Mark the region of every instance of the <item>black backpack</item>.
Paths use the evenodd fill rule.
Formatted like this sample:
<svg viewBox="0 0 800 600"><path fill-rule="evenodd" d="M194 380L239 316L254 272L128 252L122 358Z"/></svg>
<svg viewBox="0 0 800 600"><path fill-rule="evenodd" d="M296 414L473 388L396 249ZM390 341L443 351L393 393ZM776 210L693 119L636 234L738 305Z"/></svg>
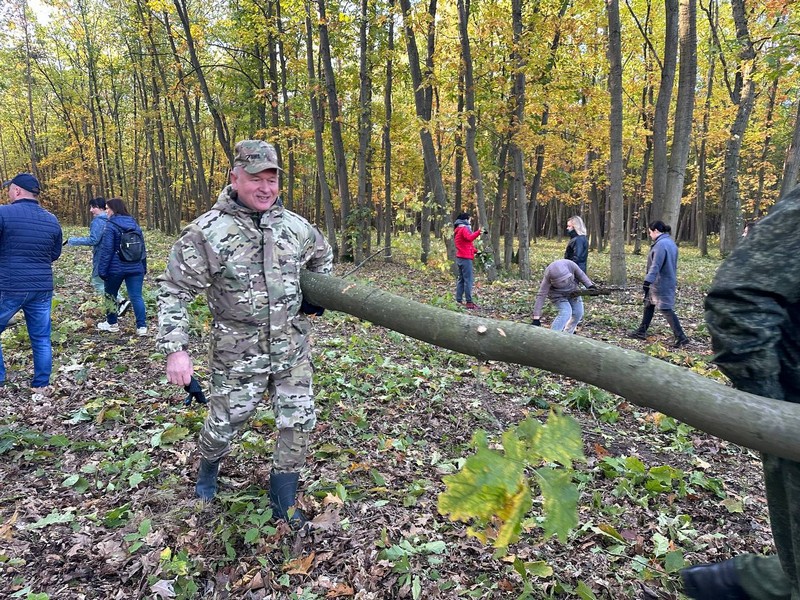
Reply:
<svg viewBox="0 0 800 600"><path fill-rule="evenodd" d="M117 254L122 262L133 263L143 261L145 254L145 246L142 233L136 229L124 229L115 223L108 221L113 225L121 232L119 246L117 250Z"/></svg>

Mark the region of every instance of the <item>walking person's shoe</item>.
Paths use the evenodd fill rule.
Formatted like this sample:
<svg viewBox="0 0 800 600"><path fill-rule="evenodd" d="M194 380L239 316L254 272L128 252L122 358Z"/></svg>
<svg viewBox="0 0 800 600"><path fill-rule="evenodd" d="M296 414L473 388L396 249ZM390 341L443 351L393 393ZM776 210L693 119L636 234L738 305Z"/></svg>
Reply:
<svg viewBox="0 0 800 600"><path fill-rule="evenodd" d="M473 302L467 302L464 306L468 309L478 309L478 306Z"/></svg>
<svg viewBox="0 0 800 600"><path fill-rule="evenodd" d="M216 493L217 489L217 481L218 477L220 460L214 461L210 461L205 458L201 458L195 490L196 496L203 501L208 501L212 500Z"/></svg>
<svg viewBox="0 0 800 600"><path fill-rule="evenodd" d="M628 333L627 336L629 338L641 340L646 340L647 336L646 332L640 330L639 328Z"/></svg>
<svg viewBox="0 0 800 600"><path fill-rule="evenodd" d="M147 335L149 329L145 326L142 327L137 327L136 331L138 336L143 336Z"/></svg>
<svg viewBox="0 0 800 600"><path fill-rule="evenodd" d="M119 332L119 325L115 323L116 324L111 324L106 321L104 321L97 324L97 329L101 331L112 332Z"/></svg>
<svg viewBox="0 0 800 600"><path fill-rule="evenodd" d="M122 300L118 302L117 313L120 317L130 308L131 304L130 300L126 299L122 299Z"/></svg>
<svg viewBox="0 0 800 600"><path fill-rule="evenodd" d="M690 339L686 336L685 335L673 342L673 347L675 348L679 348L687 345L691 343Z"/></svg>
<svg viewBox="0 0 800 600"><path fill-rule="evenodd" d="M681 570L680 575L684 585L684 593L695 600L748 600L748 596L743 589L739 575L736 570L733 559L717 563L696 565Z"/></svg>

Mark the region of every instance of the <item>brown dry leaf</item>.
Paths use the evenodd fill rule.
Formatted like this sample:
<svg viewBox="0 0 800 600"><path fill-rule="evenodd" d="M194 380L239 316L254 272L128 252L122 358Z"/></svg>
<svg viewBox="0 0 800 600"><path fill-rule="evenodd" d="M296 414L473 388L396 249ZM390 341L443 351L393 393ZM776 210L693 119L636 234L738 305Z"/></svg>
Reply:
<svg viewBox="0 0 800 600"><path fill-rule="evenodd" d="M305 575L309 574L313 566L315 555L313 551L308 555L303 557L299 557L286 563L283 568L286 573L292 575Z"/></svg>
<svg viewBox="0 0 800 600"><path fill-rule="evenodd" d="M13 527L17 520L18 516L18 510L15 510L14 514L0 527L0 539L4 539L8 540L12 539L13 535L12 533Z"/></svg>
<svg viewBox="0 0 800 600"><path fill-rule="evenodd" d="M314 529L325 530L333 529L340 521L340 517L338 507L332 506L324 512L316 516L311 522L314 528Z"/></svg>
<svg viewBox="0 0 800 600"><path fill-rule="evenodd" d="M345 583L338 583L331 589L327 592L326 597L330 598L334 598L346 596L354 596L354 592L353 588L349 585Z"/></svg>
<svg viewBox="0 0 800 600"><path fill-rule="evenodd" d="M594 447L594 451L596 456L601 459L607 456L609 456L610 453L600 444L595 442Z"/></svg>
<svg viewBox="0 0 800 600"><path fill-rule="evenodd" d="M265 588L265 583L261 571L258 571L253 577L249 587L250 590L257 590Z"/></svg>
<svg viewBox="0 0 800 600"><path fill-rule="evenodd" d="M344 504L343 500L337 496L330 493L327 493L325 497L322 501L323 506L336 505L343 506Z"/></svg>

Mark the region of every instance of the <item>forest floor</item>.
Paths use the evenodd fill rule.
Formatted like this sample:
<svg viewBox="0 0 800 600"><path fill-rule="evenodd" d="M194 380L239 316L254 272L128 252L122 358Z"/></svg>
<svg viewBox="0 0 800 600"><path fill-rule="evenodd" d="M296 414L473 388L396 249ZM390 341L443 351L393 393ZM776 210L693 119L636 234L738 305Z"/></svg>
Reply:
<svg viewBox="0 0 800 600"><path fill-rule="evenodd" d="M163 356L155 351L155 276L162 271L170 239L148 232L151 271L145 285L151 335L136 337L131 315L122 316L120 334L101 333L93 327L102 314L89 286L90 252L69 246L56 264L57 294L53 330L55 361L52 394L33 397L28 387L32 363L24 323L11 326L1 337L10 383L0 390L0 597L29 599L232 598L261 599L382 598L682 598L677 570L685 564L721 560L745 551L772 550L758 454L587 385L537 369L480 360L428 345L341 313L328 312L314 321L315 387L319 419L301 485L301 506L319 527L302 537L271 521L267 494L275 415L265 402L222 464L220 495L210 504L196 502L193 491L198 459L195 443L206 412L201 406L183 406L183 390L165 383ZM554 405L581 423L586 461L577 465L579 524L565 544L543 536L537 498L517 542L504 553L494 551L436 510L443 476L458 471L472 451L472 433L481 429L496 443L503 431L529 416L544 419ZM586 315L578 334L639 351L716 378L701 304L719 260L682 247L677 312L693 342L673 352L668 325L656 316L647 342L628 339L624 334L638 324L645 256L627 255L630 291L586 300ZM351 275L352 265L338 265L337 273L455 312L454 282L439 248L427 268L411 259L415 242L401 237L394 262L375 258ZM505 278L489 286L478 272L476 315L527 323L543 266L562 254L564 243L540 241L532 246L534 282ZM204 306L197 304L192 350L201 380L207 381ZM608 254L591 252L588 273L600 281L608 276Z"/></svg>

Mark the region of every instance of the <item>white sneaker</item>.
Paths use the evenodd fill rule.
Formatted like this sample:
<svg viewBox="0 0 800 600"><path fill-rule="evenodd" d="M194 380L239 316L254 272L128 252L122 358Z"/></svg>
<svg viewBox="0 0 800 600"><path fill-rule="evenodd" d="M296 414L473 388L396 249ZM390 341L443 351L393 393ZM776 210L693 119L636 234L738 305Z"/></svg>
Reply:
<svg viewBox="0 0 800 600"><path fill-rule="evenodd" d="M138 327L136 331L138 336L143 336L147 335L148 331L148 329L145 325L144 327Z"/></svg>
<svg viewBox="0 0 800 600"><path fill-rule="evenodd" d="M119 332L119 324L111 324L106 321L104 321L97 324L97 329L101 331L114 332Z"/></svg>

